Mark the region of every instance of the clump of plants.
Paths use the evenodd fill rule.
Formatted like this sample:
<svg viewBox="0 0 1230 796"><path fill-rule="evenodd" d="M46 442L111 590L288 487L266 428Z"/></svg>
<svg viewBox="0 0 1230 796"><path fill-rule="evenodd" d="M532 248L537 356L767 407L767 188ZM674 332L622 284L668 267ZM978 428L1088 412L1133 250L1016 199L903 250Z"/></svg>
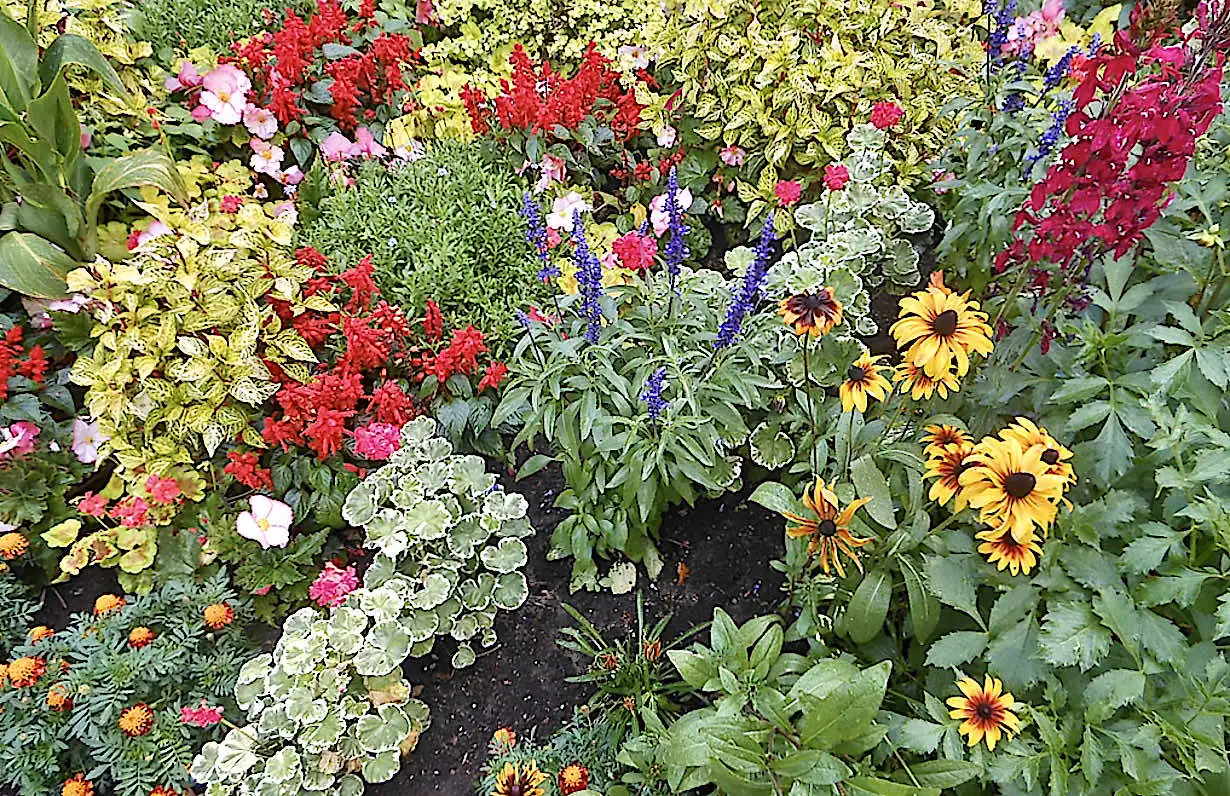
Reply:
<svg viewBox="0 0 1230 796"><path fill-rule="evenodd" d="M7 686L0 693L0 735L11 740L0 749L1 780L24 793L86 792L68 790L70 783L119 796L146 796L160 788L169 794L189 786L188 766L195 746L213 736L229 705L240 665L252 648L245 626L249 607L228 588L224 572L199 582L189 579L178 580L149 595L133 598L106 594L98 598L92 612L76 615L68 628L33 628L26 642L13 649L2 677Z"/></svg>
<svg viewBox="0 0 1230 796"><path fill-rule="evenodd" d="M411 751L428 725L428 706L411 697L411 684L401 676L400 665L410 650L410 636L398 621L399 605L382 594L358 588L326 616L308 607L288 617L273 653L259 655L241 666L235 688L235 699L246 714L246 725L233 727L220 741L206 743L192 763L192 777L217 794L255 795L272 784L289 793L302 789L331 794L362 793L364 781L374 783L390 780L400 768L401 757Z"/></svg>
<svg viewBox="0 0 1230 796"><path fill-rule="evenodd" d="M350 524L365 529L365 546L376 554L363 580L372 597L395 608L410 639L409 655L422 656L432 651L438 638L450 637L458 643L451 662L456 669L466 667L476 660L475 643L489 649L497 641L494 624L498 611L516 610L528 597L528 583L520 571L528 559L524 538L535 532L526 517L528 505L524 497L500 488L480 457L455 455L449 442L436 434L436 422L426 417L414 419L403 428L400 449L380 468L357 485L348 496L342 513Z"/></svg>
<svg viewBox="0 0 1230 796"><path fill-rule="evenodd" d="M205 48L220 53L229 51L233 45L261 32L267 23L290 9L301 16L313 5L306 0L291 0L285 3L268 0L242 0L224 5L211 5L194 2L168 2L164 0L154 0L140 6L131 18L132 32L151 47L154 55L164 64L172 64L176 53Z"/></svg>
<svg viewBox="0 0 1230 796"><path fill-rule="evenodd" d="M581 709L562 727L544 741L537 741L534 737L522 738L512 728L504 727L494 732L487 748L488 759L474 790L480 794L515 792L516 785L540 788L542 796L592 796L623 793L615 783L618 766L614 756L622 734L611 726L607 714Z"/></svg>
<svg viewBox="0 0 1230 796"><path fill-rule="evenodd" d="M353 262L370 253L380 291L400 306L419 307L434 296L444 314L460 327L472 325L489 333L497 353L514 338L517 325L515 312L540 300L545 293L534 277L533 260L524 241L524 223L518 214L522 190L514 176L494 167L478 146L441 143L432 147L423 158L389 167L372 161L358 165L353 186L332 188L320 199L318 210L305 216L298 239L336 262Z"/></svg>

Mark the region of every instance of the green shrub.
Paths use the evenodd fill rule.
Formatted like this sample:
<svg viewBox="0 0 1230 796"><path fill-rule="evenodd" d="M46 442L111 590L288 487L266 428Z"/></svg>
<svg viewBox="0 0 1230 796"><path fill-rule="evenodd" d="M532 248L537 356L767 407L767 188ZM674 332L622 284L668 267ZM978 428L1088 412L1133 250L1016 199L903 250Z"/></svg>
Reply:
<svg viewBox="0 0 1230 796"><path fill-rule="evenodd" d="M472 324L494 338L496 348L513 337L516 326L515 311L546 297L545 291L535 277L536 263L524 238L524 223L519 214L522 187L512 175L489 164L478 147L450 144L434 148L422 159L392 168L370 161L359 167L353 187L335 189L320 200L317 214L303 219L299 245L311 245L335 263L352 263L371 253L379 287L389 301L408 307L422 307L426 298L433 298L457 327Z"/></svg>
<svg viewBox="0 0 1230 796"><path fill-rule="evenodd" d="M216 53L228 53L232 43L247 38L263 28L262 19L266 11L282 18L285 9L295 10L301 16L315 5L309 0L230 0L226 3L209 3L198 0L151 0L139 4L131 22L135 37L149 42L155 55L165 64L170 64L176 53L202 47L208 48Z"/></svg>

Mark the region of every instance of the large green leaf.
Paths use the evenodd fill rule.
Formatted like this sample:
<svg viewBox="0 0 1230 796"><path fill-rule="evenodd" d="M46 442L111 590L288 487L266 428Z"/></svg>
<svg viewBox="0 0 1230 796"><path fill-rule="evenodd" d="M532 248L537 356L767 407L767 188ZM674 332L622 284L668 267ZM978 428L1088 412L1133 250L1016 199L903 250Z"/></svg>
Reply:
<svg viewBox="0 0 1230 796"><path fill-rule="evenodd" d="M72 34L59 35L47 48L38 66L38 74L41 84L45 86L53 82L63 69L70 64L78 64L96 73L106 83L119 92L122 98L126 98L128 92L118 75L106 59L88 39Z"/></svg>
<svg viewBox="0 0 1230 796"><path fill-rule="evenodd" d="M27 117L29 124L41 141L49 143L58 155L62 164L61 171L66 170L81 154L81 128L65 81L62 76L57 76L43 93L29 102Z"/></svg>
<svg viewBox="0 0 1230 796"><path fill-rule="evenodd" d="M64 280L66 273L79 264L70 257L50 243L34 235L18 232L10 232L0 237L0 284L25 295L42 298L62 298L67 295Z"/></svg>
<svg viewBox="0 0 1230 796"><path fill-rule="evenodd" d="M186 201L186 190L173 161L164 154L151 150L143 150L112 160L100 169L95 175L92 189L86 203L86 219L88 228L93 229L96 224L98 210L107 194L114 191L148 185L164 191L181 203Z"/></svg>
<svg viewBox="0 0 1230 796"><path fill-rule="evenodd" d="M0 9L0 92L3 92L5 102L18 112L24 111L30 96L37 69L37 50L34 42L25 28L12 18L4 10Z"/></svg>

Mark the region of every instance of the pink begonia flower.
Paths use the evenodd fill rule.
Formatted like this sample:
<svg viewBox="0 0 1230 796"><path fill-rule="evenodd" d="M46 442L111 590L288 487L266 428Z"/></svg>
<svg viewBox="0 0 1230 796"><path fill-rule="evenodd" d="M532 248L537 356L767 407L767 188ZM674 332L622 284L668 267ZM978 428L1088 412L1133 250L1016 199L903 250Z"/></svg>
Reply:
<svg viewBox="0 0 1230 796"><path fill-rule="evenodd" d="M84 464L91 464L97 462L99 455L99 447L109 438L99 432L99 425L97 421L90 423L81 418L76 418L73 423L72 434L72 450L78 461Z"/></svg>
<svg viewBox="0 0 1230 796"><path fill-rule="evenodd" d="M356 428L354 432L355 443L355 450L357 454L371 460L382 461L387 459L399 449L401 431L398 426L387 423L374 422L365 426Z"/></svg>
<svg viewBox="0 0 1230 796"><path fill-rule="evenodd" d="M540 163L541 176L535 186L535 191L539 193L545 190L554 182L564 182L566 175L566 163L563 158L549 154L544 154Z"/></svg>
<svg viewBox="0 0 1230 796"><path fill-rule="evenodd" d="M584 213L592 210L592 206L579 193L572 191L564 196L555 198L552 206L552 210L547 216L546 221L548 228L573 233L574 219L574 212Z"/></svg>
<svg viewBox="0 0 1230 796"><path fill-rule="evenodd" d="M299 166L293 165L282 172L282 178L281 180L284 185L292 186L297 185L302 182L305 176Z"/></svg>
<svg viewBox="0 0 1230 796"><path fill-rule="evenodd" d="M547 238L548 248L554 248L562 242L562 236L559 231L549 228L547 230Z"/></svg>
<svg viewBox="0 0 1230 796"><path fill-rule="evenodd" d="M268 175L276 179L280 178L281 166L284 156L284 151L279 147L258 139L254 139L249 143L254 152L250 160L250 166L255 172Z"/></svg>
<svg viewBox="0 0 1230 796"><path fill-rule="evenodd" d="M203 698L198 707L191 707L185 706L181 707L181 721L187 725L200 728L206 728L216 725L222 720L224 710L220 707L209 706Z"/></svg>
<svg viewBox="0 0 1230 796"><path fill-rule="evenodd" d="M431 0L417 0L416 6L415 19L417 24L434 24L438 21Z"/></svg>
<svg viewBox="0 0 1230 796"><path fill-rule="evenodd" d="M212 118L212 113L209 108L204 105L198 105L192 109L191 114L192 118L197 122L202 123Z"/></svg>
<svg viewBox="0 0 1230 796"><path fill-rule="evenodd" d="M359 583L354 566L348 566L344 569L339 568L331 562L326 562L318 576L311 585L309 589L309 597L319 605L323 607L338 607L345 601L347 595L358 587Z"/></svg>
<svg viewBox="0 0 1230 796"><path fill-rule="evenodd" d="M359 127L355 132L355 142L350 154L354 156L374 157L378 158L387 155L387 149L374 139L369 129L365 127Z"/></svg>
<svg viewBox="0 0 1230 796"><path fill-rule="evenodd" d="M79 123L80 133L80 143L83 150L88 148L92 142L92 132L82 124Z"/></svg>
<svg viewBox="0 0 1230 796"><path fill-rule="evenodd" d="M52 328L53 322L49 314L54 311L74 314L80 312L82 308L89 303L88 297L80 294L75 294L66 299L42 299L27 297L22 297L22 305L29 316L33 327L42 330Z"/></svg>
<svg viewBox="0 0 1230 796"><path fill-rule="evenodd" d="M719 151L719 157L725 165L735 167L742 166L745 161L746 153L742 148L735 145L729 145Z"/></svg>
<svg viewBox="0 0 1230 796"><path fill-rule="evenodd" d="M190 61L185 60L181 62L177 75L167 78L164 83L167 90L172 92L201 85L202 79L197 69Z"/></svg>
<svg viewBox="0 0 1230 796"><path fill-rule="evenodd" d="M275 134L278 128L277 119L270 110L248 103L243 112L243 122L247 130L254 135L262 139L269 139Z"/></svg>
<svg viewBox="0 0 1230 796"><path fill-rule="evenodd" d="M253 590L252 594L259 596L263 596L268 594L271 591L272 587L271 585L267 585Z"/></svg>
<svg viewBox="0 0 1230 796"><path fill-rule="evenodd" d="M673 146L677 137L677 132L674 127L668 125L661 131L657 133L656 141L659 147L668 148Z"/></svg>
<svg viewBox="0 0 1230 796"><path fill-rule="evenodd" d="M214 119L221 124L238 124L242 119L243 112L247 104L247 93L251 86L250 80L242 71L230 64L222 64L205 75L202 81L203 89L200 98L201 104L209 109Z"/></svg>
<svg viewBox="0 0 1230 796"><path fill-rule="evenodd" d="M15 456L23 456L33 451L40 433L39 427L30 421L18 421L1 430L0 430L3 440L0 444L0 459L5 459Z"/></svg>
<svg viewBox="0 0 1230 796"><path fill-rule="evenodd" d="M147 226L145 230L139 231L134 229L135 237L130 239L130 250L135 249L151 241L163 236L171 233L171 229L163 222L159 220L154 220Z"/></svg>
<svg viewBox="0 0 1230 796"><path fill-rule="evenodd" d="M282 548L288 544L290 527L294 520L293 510L286 504L263 495L254 495L249 498L250 510L241 513L236 520L236 531L240 536L257 542L265 549L272 547Z"/></svg>
<svg viewBox="0 0 1230 796"><path fill-rule="evenodd" d="M341 161L348 157L354 145L345 135L338 131L332 131L324 140L321 144L322 153L327 161Z"/></svg>
<svg viewBox="0 0 1230 796"><path fill-rule="evenodd" d="M666 211L666 204L667 194L663 193L653 198L650 203L650 221L656 235L660 236L668 230L670 225L669 215ZM685 213L694 201L689 189L683 188L677 195L678 208Z"/></svg>

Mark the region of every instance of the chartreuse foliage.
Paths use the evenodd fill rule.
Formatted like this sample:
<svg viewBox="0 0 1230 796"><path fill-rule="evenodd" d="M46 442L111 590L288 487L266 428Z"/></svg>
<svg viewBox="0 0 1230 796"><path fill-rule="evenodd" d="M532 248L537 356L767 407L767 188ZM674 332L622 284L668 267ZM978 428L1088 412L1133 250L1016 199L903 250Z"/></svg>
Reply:
<svg viewBox="0 0 1230 796"><path fill-rule="evenodd" d="M148 150L101 162L84 157L79 120L65 79L65 68L75 64L97 75L113 90L123 96L127 90L113 68L88 40L74 34L62 34L41 51L35 42L40 27L36 12L24 27L4 9L0 9L0 138L4 143L0 156L7 178L0 187L0 284L28 295L44 297L64 296L64 275L79 263L92 261L96 254L99 210L110 193L140 186L154 186L182 199L184 191L173 162L164 154Z"/></svg>
<svg viewBox="0 0 1230 796"><path fill-rule="evenodd" d="M572 511L554 530L550 558L574 557L571 590L599 586L597 557L621 553L644 566L654 578L663 566L654 540L666 509L739 488L742 459L733 450L747 439L750 430L744 416L763 407L770 390L778 386L771 364L777 352L772 344L778 325L763 314L748 317L741 336L730 347L715 352L714 337L741 282L726 280L716 271L684 269L673 292L665 272L609 289L602 299L609 319L597 344L585 341L586 320L573 312L580 295L562 298L565 316L557 328L534 323L522 338L509 365L511 377L494 422L519 414L523 426L513 445L543 436L561 463L567 486L555 503ZM648 378L660 368L665 368L663 398L668 405L659 419L652 418L642 398ZM522 472L545 466L549 458L537 455Z"/></svg>
<svg viewBox="0 0 1230 796"><path fill-rule="evenodd" d="M867 120L873 102L894 101L907 112L887 149L905 180L917 181L930 155L939 150L948 129L940 107L956 95L973 93L984 54L972 23L983 14L978 0L948 0L920 5L874 0L835 3L824 0L769 0L754 5L728 0L672 0L651 18L648 34L652 51L682 85L682 102L702 123L697 132L717 146L733 144L748 150L753 168L767 167L772 177L766 181L768 196L753 183L739 183L740 199L753 202L748 218L758 218L772 202L772 187L778 175L791 176L847 155L845 135L853 123Z"/></svg>
<svg viewBox="0 0 1230 796"><path fill-rule="evenodd" d="M190 728L181 720L180 707L199 707L202 698L210 706L228 706L242 660L253 650L246 626L248 606L229 589L224 571L199 584L189 579L178 580L149 595L131 599L127 605L99 615L77 614L68 628L56 628L53 636L12 649L10 660L25 655L43 660L46 672L32 685L19 688L11 684L0 692L0 781L24 793L60 793L62 783L75 773L90 772L89 778L118 796L147 796L157 785L178 791L190 785L187 770L194 748L216 731ZM143 703L152 708L153 722L147 734L128 737L117 722L122 710ZM208 627L203 617L206 606L224 603L235 613L232 621L219 629ZM133 627L152 630L152 641L139 646L129 643ZM68 708L60 698L72 700Z"/></svg>
<svg viewBox="0 0 1230 796"><path fill-rule="evenodd" d="M351 491L343 511L348 521L366 531L365 545L376 553L360 587L326 617L310 608L289 616L273 655L261 655L245 664L239 675L235 698L248 713L248 726L231 731L220 744L207 744L193 766L193 777L208 784L208 795L262 796L307 790L349 795L361 792L364 782L383 782L392 778L428 723L428 707L410 696L412 686L401 677L400 665L407 657L429 654L439 636L450 636L460 644L451 661L457 669L474 663L473 639L489 647L496 641L493 625L497 611L519 608L529 594L525 577L518 571L528 559L522 538L533 532L525 516L527 504L522 496L500 490L478 456L455 456L431 419L423 416L404 426L401 449Z"/></svg>
<svg viewBox="0 0 1230 796"><path fill-rule="evenodd" d="M752 796L815 796L832 793L938 796L942 788L962 783L978 772L972 764L924 763L912 767L911 787L876 776L869 753L890 731L881 708L892 667L888 661L862 668L848 657L806 656L783 651L783 628L777 616L760 616L739 627L722 609L716 609L708 644L667 653L679 674L707 703L666 725L647 713L648 731L625 745L618 759L632 770L623 779L639 793L671 794L715 786L719 792Z"/></svg>
<svg viewBox="0 0 1230 796"><path fill-rule="evenodd" d="M526 516L528 504L523 496L500 489L480 457L453 455L450 442L437 435L435 421L425 417L411 421L403 428L402 447L379 469L353 488L342 511L348 522L366 531L365 545L377 554L364 579L367 587L402 608L401 621L411 636L410 655L423 656L431 652L438 637L450 637L459 643L451 661L456 668L467 666L475 661L474 641L490 648L497 641L493 623L499 610L516 610L528 597L528 584L520 570L529 558L523 539L534 532Z"/></svg>

